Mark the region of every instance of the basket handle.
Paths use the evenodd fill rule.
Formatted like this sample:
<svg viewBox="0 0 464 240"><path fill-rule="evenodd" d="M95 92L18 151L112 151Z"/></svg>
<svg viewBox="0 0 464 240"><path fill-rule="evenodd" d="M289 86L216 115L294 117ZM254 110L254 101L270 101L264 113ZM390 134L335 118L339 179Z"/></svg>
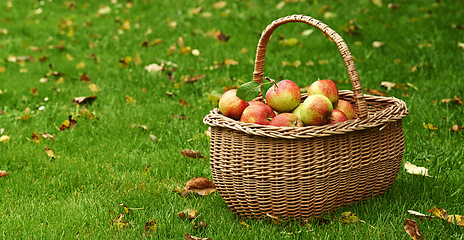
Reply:
<svg viewBox="0 0 464 240"><path fill-rule="evenodd" d="M264 65L267 45L271 35L277 27L290 22L303 22L308 24L317 28L327 35L331 40L335 42L343 58L353 89L355 104L355 110L358 116L361 120L365 120L368 116L367 105L365 101L363 91L355 65L350 51L349 50L347 45L340 35L325 24L320 21L308 16L302 15L293 15L277 19L270 24L263 31L257 47L257 52L255 60L255 65L253 75L253 80L261 84L261 95L262 93L262 89Z"/></svg>

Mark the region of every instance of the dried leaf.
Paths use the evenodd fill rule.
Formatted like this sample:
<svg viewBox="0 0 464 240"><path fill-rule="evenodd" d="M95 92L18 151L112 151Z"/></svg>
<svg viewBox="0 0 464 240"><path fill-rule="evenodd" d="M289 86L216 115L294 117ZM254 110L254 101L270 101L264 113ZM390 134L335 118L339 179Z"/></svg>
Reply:
<svg viewBox="0 0 464 240"><path fill-rule="evenodd" d="M430 123L426 124L427 123L423 123L423 127L430 130L438 130L438 127Z"/></svg>
<svg viewBox="0 0 464 240"><path fill-rule="evenodd" d="M30 89L32 95L37 96L39 95L37 89L38 88L32 87Z"/></svg>
<svg viewBox="0 0 464 240"><path fill-rule="evenodd" d="M100 88L95 84L89 84L88 86L90 90L94 93L99 92L100 90Z"/></svg>
<svg viewBox="0 0 464 240"><path fill-rule="evenodd" d="M180 218L184 218L186 217L191 220L191 219L195 219L197 216L198 210L196 209L191 208L187 208L178 213L177 214Z"/></svg>
<svg viewBox="0 0 464 240"><path fill-rule="evenodd" d="M280 40L280 45L281 43L284 47L287 46L294 46L299 44L299 40L295 38L290 38L286 39Z"/></svg>
<svg viewBox="0 0 464 240"><path fill-rule="evenodd" d="M74 98L72 102L77 105L78 105L82 106L87 104L90 105L97 99L97 96L95 95L91 96L85 97L78 97Z"/></svg>
<svg viewBox="0 0 464 240"><path fill-rule="evenodd" d="M45 151L47 155L48 156L52 158L55 158L54 152L49 148L48 147L44 147Z"/></svg>
<svg viewBox="0 0 464 240"><path fill-rule="evenodd" d="M225 1L220 1L213 3L213 5L212 5L214 9L219 10L223 8L227 5L227 2Z"/></svg>
<svg viewBox="0 0 464 240"><path fill-rule="evenodd" d="M408 214L409 213L414 216L420 218L418 219L423 220L424 218L428 220L429 220L433 218L433 216L426 215L416 211L412 210L408 210Z"/></svg>
<svg viewBox="0 0 464 240"><path fill-rule="evenodd" d="M194 228L196 229L201 228L205 228L207 225L205 220L203 220L198 223L196 223L198 222L194 220L192 223Z"/></svg>
<svg viewBox="0 0 464 240"><path fill-rule="evenodd" d="M446 104L447 103L451 102L458 105L463 105L464 107L464 102L461 100L459 96L455 95L454 98L455 99L445 98L447 99L442 99L441 102Z"/></svg>
<svg viewBox="0 0 464 240"><path fill-rule="evenodd" d="M189 105L189 104L186 100L182 99L179 100L179 105L181 106L188 107Z"/></svg>
<svg viewBox="0 0 464 240"><path fill-rule="evenodd" d="M11 139L10 137L6 135L2 135L0 138L0 142L5 143L9 142Z"/></svg>
<svg viewBox="0 0 464 240"><path fill-rule="evenodd" d="M213 240L210 238L202 238L193 236L187 233L185 233L185 240Z"/></svg>
<svg viewBox="0 0 464 240"><path fill-rule="evenodd" d="M190 190L195 189L200 189L215 188L215 185L213 181L207 178L203 177L195 177L186 182L186 188Z"/></svg>
<svg viewBox="0 0 464 240"><path fill-rule="evenodd" d="M130 126L133 128L140 128L144 130L149 130L149 129L146 125L136 124L135 123Z"/></svg>
<svg viewBox="0 0 464 240"><path fill-rule="evenodd" d="M224 61L224 65L229 66L233 65L237 65L238 63L238 62L232 59L225 59Z"/></svg>
<svg viewBox="0 0 464 240"><path fill-rule="evenodd" d="M461 130L464 129L464 126L453 125L452 128L448 129L451 131L457 133Z"/></svg>
<svg viewBox="0 0 464 240"><path fill-rule="evenodd" d="M242 226L248 230L252 228L250 225L243 221L239 221L240 225Z"/></svg>
<svg viewBox="0 0 464 240"><path fill-rule="evenodd" d="M460 215L448 215L447 211L441 208L437 207L427 210L429 212L434 215L434 216L439 218L450 223L455 224L459 226L464 226L464 217Z"/></svg>
<svg viewBox="0 0 464 240"><path fill-rule="evenodd" d="M39 132L39 136L40 135L45 139L50 139L54 141L55 139L53 135L46 133Z"/></svg>
<svg viewBox="0 0 464 240"><path fill-rule="evenodd" d="M0 171L0 178L3 177L5 177L9 175L9 173L5 171Z"/></svg>
<svg viewBox="0 0 464 240"><path fill-rule="evenodd" d="M68 118L68 120L65 120L61 125L59 130L62 131L69 128L73 128L77 125L77 121L71 117L73 116L71 114Z"/></svg>
<svg viewBox="0 0 464 240"><path fill-rule="evenodd" d="M86 83L90 83L90 79L86 73L82 74L80 77L80 81L85 81Z"/></svg>
<svg viewBox="0 0 464 240"><path fill-rule="evenodd" d="M86 119L90 119L90 120L94 119L98 119L97 117L86 108L83 108L79 110L78 118L79 117L84 117Z"/></svg>
<svg viewBox="0 0 464 240"><path fill-rule="evenodd" d="M136 106L136 99L126 94L125 96L126 100L126 104L134 106Z"/></svg>
<svg viewBox="0 0 464 240"><path fill-rule="evenodd" d="M281 225L283 222L279 217L271 215L272 214L266 213L266 216L270 218L271 219L273 224L276 225Z"/></svg>
<svg viewBox="0 0 464 240"><path fill-rule="evenodd" d="M124 214L122 213L117 217L118 218L111 221L111 225L116 231L120 231L121 230L125 227L128 226L129 223L124 221L123 218L124 218Z"/></svg>
<svg viewBox="0 0 464 240"><path fill-rule="evenodd" d="M459 48L464 50L464 43L462 42L458 42L457 45Z"/></svg>
<svg viewBox="0 0 464 240"><path fill-rule="evenodd" d="M145 235L149 234L152 231L156 231L157 226L156 221L156 219L152 219L152 220L145 223L145 227L144 228L146 232L145 231Z"/></svg>
<svg viewBox="0 0 464 240"><path fill-rule="evenodd" d="M39 135L35 132L34 133L33 131L32 136L31 138L34 143L38 143L42 142L42 140Z"/></svg>
<svg viewBox="0 0 464 240"><path fill-rule="evenodd" d="M119 67L121 68L125 68L129 67L129 66L132 61L132 57L131 56L127 56L125 57L120 59L119 62Z"/></svg>
<svg viewBox="0 0 464 240"><path fill-rule="evenodd" d="M149 136L151 141L156 143L157 142L160 140L154 135L150 134Z"/></svg>
<svg viewBox="0 0 464 240"><path fill-rule="evenodd" d="M430 177L428 173L428 169L427 169L423 167L417 167L416 165L412 164L408 161L406 161L404 165L405 170L409 173L415 175L420 175L428 177Z"/></svg>
<svg viewBox="0 0 464 240"><path fill-rule="evenodd" d="M193 77L186 76L184 77L184 81L188 83L192 83L197 81L205 77L205 74L200 74L202 75L191 76Z"/></svg>
<svg viewBox="0 0 464 240"><path fill-rule="evenodd" d="M350 212L344 212L341 214L340 221L341 222L345 224L348 224L353 223L360 222L360 220L354 213Z"/></svg>
<svg viewBox="0 0 464 240"><path fill-rule="evenodd" d="M189 149L185 150L181 150L180 153L185 156L189 158L205 158L205 157L201 155L201 154L197 149L197 151Z"/></svg>
<svg viewBox="0 0 464 240"><path fill-rule="evenodd" d="M409 219L405 219L404 229L409 235L411 239L415 240L424 239L424 238L416 222L416 221Z"/></svg>
<svg viewBox="0 0 464 240"><path fill-rule="evenodd" d="M387 88L388 92L389 91L396 86L396 83L389 82L383 81L385 82L381 82L380 85L383 87Z"/></svg>
<svg viewBox="0 0 464 240"><path fill-rule="evenodd" d="M374 41L372 44L372 47L377 48L381 47L385 45L385 42L378 41Z"/></svg>
<svg viewBox="0 0 464 240"><path fill-rule="evenodd" d="M121 202L120 205L122 208L123 206L124 212L128 215L130 215L130 210L125 204Z"/></svg>
<svg viewBox="0 0 464 240"><path fill-rule="evenodd" d="M382 96L382 97L386 97L386 93L382 91L374 89L369 89L367 88L365 89L366 93L373 95Z"/></svg>

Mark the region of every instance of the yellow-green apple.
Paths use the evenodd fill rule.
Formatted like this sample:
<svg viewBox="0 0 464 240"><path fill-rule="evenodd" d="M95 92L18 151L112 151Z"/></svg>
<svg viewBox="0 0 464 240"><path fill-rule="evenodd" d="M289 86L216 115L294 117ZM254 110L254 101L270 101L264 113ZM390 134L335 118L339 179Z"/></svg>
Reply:
<svg viewBox="0 0 464 240"><path fill-rule="evenodd" d="M296 115L292 113L280 113L271 120L270 125L276 126L291 127L303 127L304 125L297 115Z"/></svg>
<svg viewBox="0 0 464 240"><path fill-rule="evenodd" d="M294 114L301 120L300 110L302 105L302 103L301 103L291 112Z"/></svg>
<svg viewBox="0 0 464 240"><path fill-rule="evenodd" d="M334 124L339 122L343 122L347 120L348 120L347 116L341 111L337 109L333 109L331 116L330 115L328 124Z"/></svg>
<svg viewBox="0 0 464 240"><path fill-rule="evenodd" d="M253 104L246 107L241 116L240 121L248 123L254 123L262 125L269 125L272 119L276 116L273 110L270 106L263 104L264 105L258 104Z"/></svg>
<svg viewBox="0 0 464 240"><path fill-rule="evenodd" d="M331 102L334 109L337 105L339 98L339 94L338 89L335 83L331 80L327 79L322 79L324 80L318 80L314 82L309 86L307 94L309 95L320 94L326 96Z"/></svg>
<svg viewBox="0 0 464 240"><path fill-rule="evenodd" d="M221 96L221 97L219 101L219 109L221 113L225 116L232 118L236 120L240 119L241 115L245 108L249 105L248 102L241 99L236 96L237 89L232 89L227 91Z"/></svg>
<svg viewBox="0 0 464 240"><path fill-rule="evenodd" d="M300 114L302 122L306 125L314 125L318 126L322 125L327 124L331 115L333 108L331 101L326 96L319 94L315 94L307 97L304 101L300 109Z"/></svg>
<svg viewBox="0 0 464 240"><path fill-rule="evenodd" d="M301 93L300 89L296 83L290 80L283 80L270 87L267 91L265 97L268 105L272 107L276 111L281 113L284 112L290 112L297 107L300 102L301 98Z"/></svg>
<svg viewBox="0 0 464 240"><path fill-rule="evenodd" d="M336 109L340 110L341 111L345 114L348 119L352 119L356 118L356 115L355 110L353 106L350 102L340 99L336 107Z"/></svg>

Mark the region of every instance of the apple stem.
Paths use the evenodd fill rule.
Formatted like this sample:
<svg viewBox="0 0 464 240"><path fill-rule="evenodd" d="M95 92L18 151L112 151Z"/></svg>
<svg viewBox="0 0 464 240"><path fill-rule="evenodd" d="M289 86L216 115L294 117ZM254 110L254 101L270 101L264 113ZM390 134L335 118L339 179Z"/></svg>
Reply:
<svg viewBox="0 0 464 240"><path fill-rule="evenodd" d="M270 78L271 77L267 77L266 75L265 79L267 80L275 86L276 89L278 86L275 80Z"/></svg>

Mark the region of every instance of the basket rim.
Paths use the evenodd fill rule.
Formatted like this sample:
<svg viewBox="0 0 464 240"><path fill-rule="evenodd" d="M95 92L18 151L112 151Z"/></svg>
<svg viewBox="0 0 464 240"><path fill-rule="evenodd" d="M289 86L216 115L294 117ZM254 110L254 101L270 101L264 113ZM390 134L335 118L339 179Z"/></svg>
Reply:
<svg viewBox="0 0 464 240"><path fill-rule="evenodd" d="M370 128L380 127L381 131L390 123L399 121L408 115L408 110L404 101L394 97L383 97L363 94L367 105L373 106L388 105L381 110L370 111L367 118L363 120L358 118L335 124L328 124L321 126L289 127L281 127L266 125L260 125L253 123L245 123L225 116L221 114L218 108L214 108L204 117L203 122L212 127L222 127L243 132L254 135L276 138L295 139L304 138L325 137L335 135L346 134L354 131L358 131ZM339 90L340 99L352 101L354 93L349 90ZM308 97L306 93L303 93L302 98Z"/></svg>

